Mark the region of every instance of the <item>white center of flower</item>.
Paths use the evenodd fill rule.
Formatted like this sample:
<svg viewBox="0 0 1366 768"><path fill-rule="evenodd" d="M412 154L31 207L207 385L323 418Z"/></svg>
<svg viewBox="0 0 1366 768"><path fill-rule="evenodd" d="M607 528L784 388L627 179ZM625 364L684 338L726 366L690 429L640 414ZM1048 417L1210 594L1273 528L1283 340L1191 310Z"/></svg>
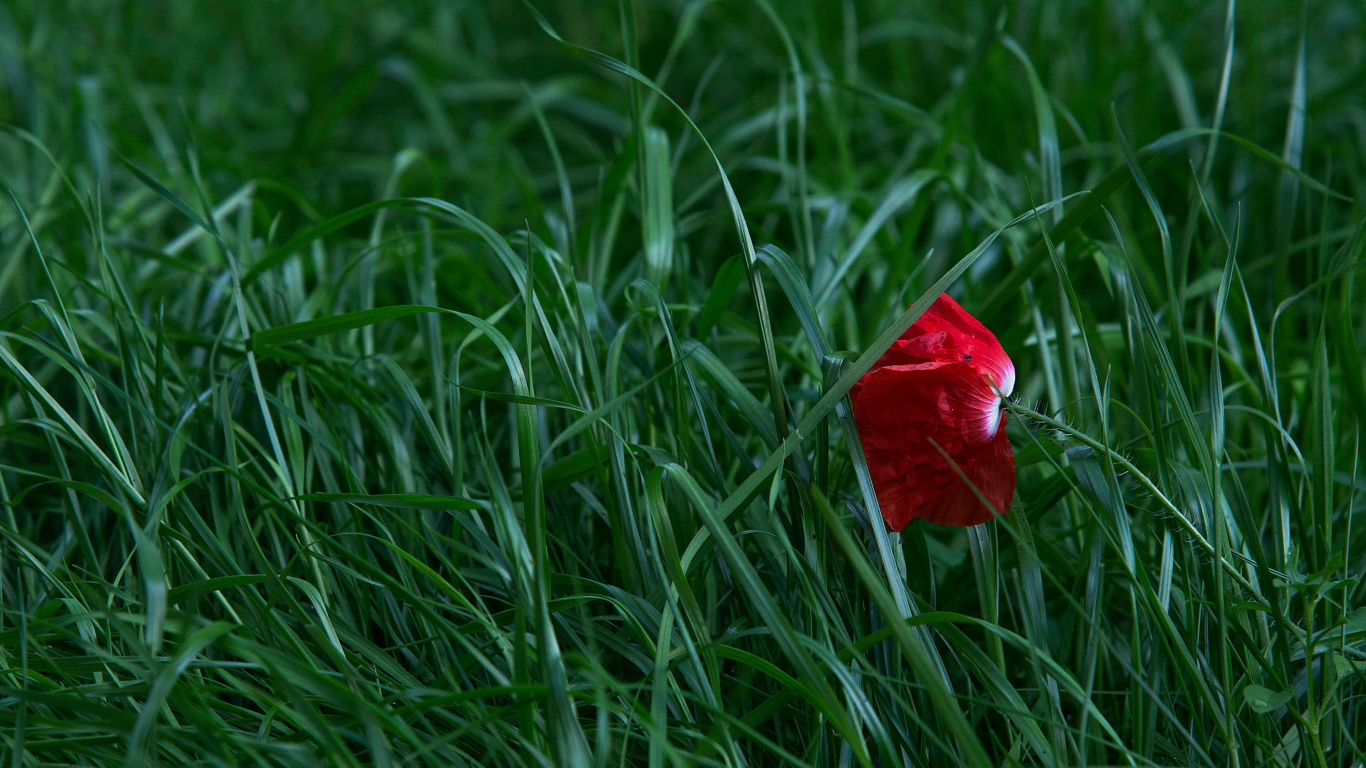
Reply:
<svg viewBox="0 0 1366 768"><path fill-rule="evenodd" d="M1001 395L1008 397L1012 394L1015 384L1016 374L1013 364L1007 360L1007 366L1002 380L999 385Z"/></svg>
<svg viewBox="0 0 1366 768"><path fill-rule="evenodd" d="M989 407L986 425L986 430L988 437L994 438L1000 426L1002 415L1003 397L1007 397L1012 393L1016 376L1013 365L1007 360L1007 366L997 387L999 393L992 400Z"/></svg>
<svg viewBox="0 0 1366 768"><path fill-rule="evenodd" d="M1001 408L1002 400L999 396L994 398L989 408L986 424L986 430L988 437L994 437L999 429L1002 411Z"/></svg>

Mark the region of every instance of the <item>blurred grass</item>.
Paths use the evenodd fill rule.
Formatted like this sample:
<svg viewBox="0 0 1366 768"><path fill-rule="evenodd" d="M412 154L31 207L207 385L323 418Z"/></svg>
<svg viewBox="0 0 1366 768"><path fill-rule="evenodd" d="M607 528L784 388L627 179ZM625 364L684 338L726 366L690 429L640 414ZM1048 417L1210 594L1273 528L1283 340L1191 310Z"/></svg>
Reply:
<svg viewBox="0 0 1366 768"><path fill-rule="evenodd" d="M1366 761L1366 613L1362 613L1359 428L1366 411L1361 290L1365 37L1356 5L1137 3L638 2L102 3L13 1L0 7L0 250L0 761L10 765L1359 765ZM1008 427L1020 466L1015 509L979 528L884 531L843 395L880 352L945 287L995 330L1020 372Z"/></svg>

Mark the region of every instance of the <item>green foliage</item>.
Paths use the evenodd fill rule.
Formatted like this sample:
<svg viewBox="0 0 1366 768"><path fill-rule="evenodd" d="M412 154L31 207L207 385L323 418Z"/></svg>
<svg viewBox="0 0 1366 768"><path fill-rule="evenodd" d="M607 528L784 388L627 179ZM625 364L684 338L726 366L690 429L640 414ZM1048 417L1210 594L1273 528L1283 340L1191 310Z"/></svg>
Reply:
<svg viewBox="0 0 1366 768"><path fill-rule="evenodd" d="M5 765L831 765L1355 765L1366 761L1366 653L1360 428L1366 409L1362 252L1365 241L1361 10L1349 3L917 3L762 0L129 3L13 1L0 6L0 297L0 755ZM967 531L914 523L899 535L885 529L844 395L891 342L945 289L994 329L1020 374L1007 420L1019 467L1010 513Z"/></svg>

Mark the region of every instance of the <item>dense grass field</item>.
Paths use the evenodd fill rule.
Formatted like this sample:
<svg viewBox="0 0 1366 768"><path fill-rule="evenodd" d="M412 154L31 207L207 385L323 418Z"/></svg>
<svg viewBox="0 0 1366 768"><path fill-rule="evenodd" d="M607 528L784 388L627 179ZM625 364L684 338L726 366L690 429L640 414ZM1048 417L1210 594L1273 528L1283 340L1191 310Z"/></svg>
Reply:
<svg viewBox="0 0 1366 768"><path fill-rule="evenodd" d="M7 1L0 8L0 553L0 764L107 766L1361 766L1366 759L1366 459L1362 459L1366 146L1366 19L1351 2L891 2L887 0L392 0L380 3ZM1006 416L1019 472L1013 509L977 528L882 524L845 395L888 345L945 289L996 333L1020 375Z"/></svg>

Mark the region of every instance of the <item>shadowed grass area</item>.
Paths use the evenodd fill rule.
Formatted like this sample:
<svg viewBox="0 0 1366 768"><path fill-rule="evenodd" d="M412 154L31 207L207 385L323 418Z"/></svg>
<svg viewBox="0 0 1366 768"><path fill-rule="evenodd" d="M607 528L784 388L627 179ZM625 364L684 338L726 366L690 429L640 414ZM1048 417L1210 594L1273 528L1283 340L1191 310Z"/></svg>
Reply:
<svg viewBox="0 0 1366 768"><path fill-rule="evenodd" d="M1361 420L1366 415L1362 291L1366 46L1360 9L1348 3L919 3L734 0L469 2L109 4L15 0L0 13L0 449L0 753L7 765L652 766L1361 765L1366 759ZM945 289L996 332L1020 375L1007 417L1019 473L1009 513L974 529L883 526L844 395L889 344Z"/></svg>

